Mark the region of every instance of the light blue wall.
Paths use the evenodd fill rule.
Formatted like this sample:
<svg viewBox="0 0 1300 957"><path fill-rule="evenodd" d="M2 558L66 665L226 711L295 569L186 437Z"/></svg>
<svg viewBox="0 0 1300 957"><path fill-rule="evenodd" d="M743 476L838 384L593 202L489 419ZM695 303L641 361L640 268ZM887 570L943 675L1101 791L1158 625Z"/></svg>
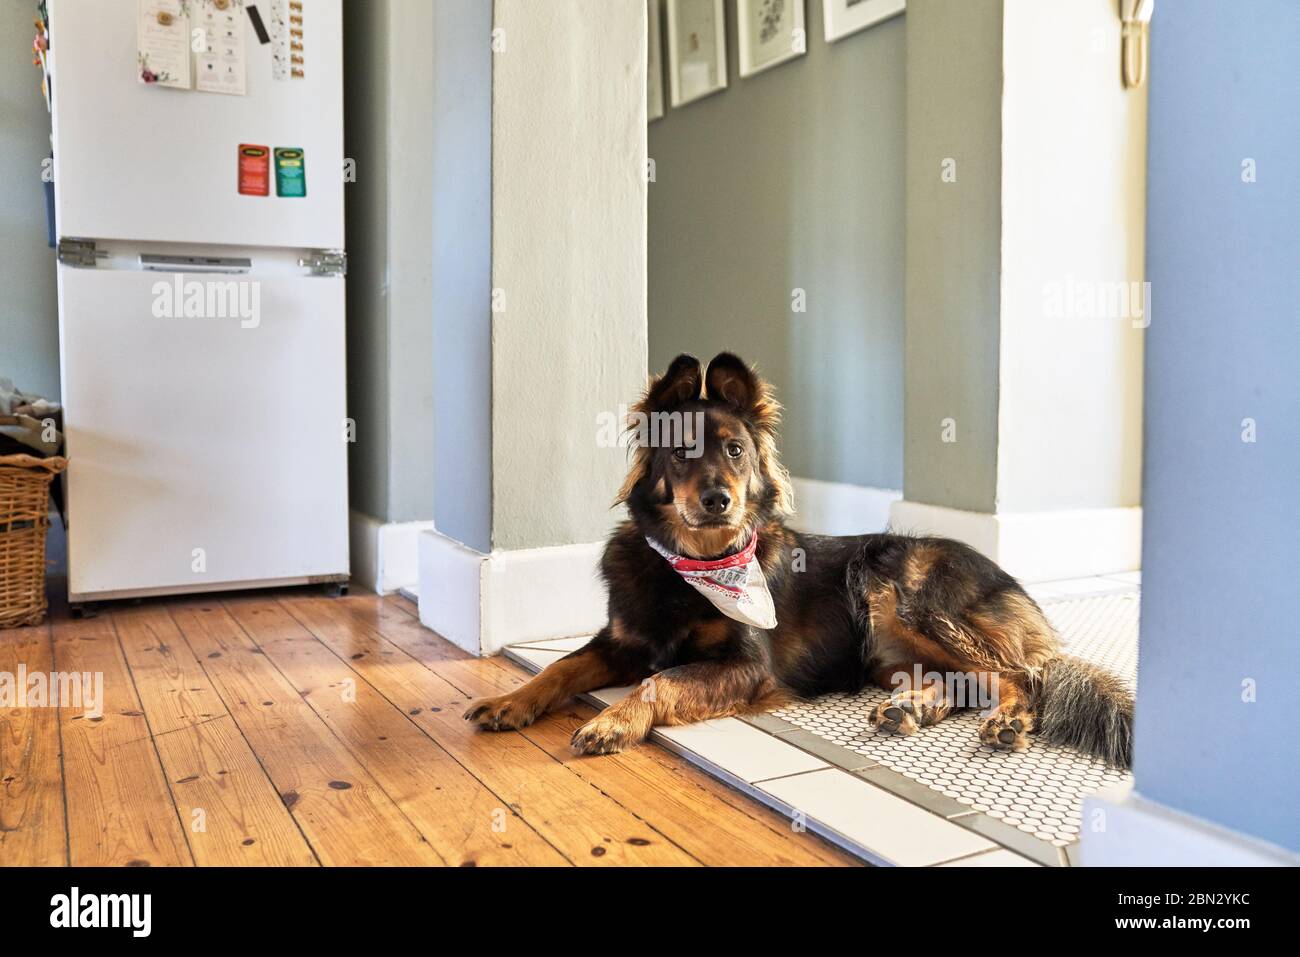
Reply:
<svg viewBox="0 0 1300 957"><path fill-rule="evenodd" d="M1152 285L1152 321L1147 340L1146 389L1144 584L1135 758L1136 787L1142 795L1291 849L1300 851L1300 817L1295 804L1300 758L1300 723L1295 705L1300 658L1300 182L1300 5L1292 0L1254 0L1246 5L1210 0L1158 4L1152 31L1150 82L1148 275ZM1242 182L1242 162L1249 157L1257 163L1258 182ZM1257 422L1257 442L1242 442L1243 418ZM1243 682L1254 682L1258 701L1243 704Z"/></svg>

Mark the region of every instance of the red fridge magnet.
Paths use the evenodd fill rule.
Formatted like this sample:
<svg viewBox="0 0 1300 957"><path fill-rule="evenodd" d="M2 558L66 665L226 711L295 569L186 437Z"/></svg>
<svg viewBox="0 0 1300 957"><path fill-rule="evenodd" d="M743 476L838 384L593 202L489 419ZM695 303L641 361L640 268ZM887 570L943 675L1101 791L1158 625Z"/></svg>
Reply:
<svg viewBox="0 0 1300 957"><path fill-rule="evenodd" d="M239 181L238 190L240 194L252 196L270 196L270 147L257 145L241 144L239 148Z"/></svg>

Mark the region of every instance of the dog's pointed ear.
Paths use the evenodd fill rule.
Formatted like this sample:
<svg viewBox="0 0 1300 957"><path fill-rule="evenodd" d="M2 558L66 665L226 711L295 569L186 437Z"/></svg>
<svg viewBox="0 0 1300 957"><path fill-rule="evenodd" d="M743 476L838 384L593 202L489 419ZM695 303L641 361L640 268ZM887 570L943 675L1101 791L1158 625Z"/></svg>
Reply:
<svg viewBox="0 0 1300 957"><path fill-rule="evenodd" d="M674 359L664 374L652 381L643 403L647 411L659 411L666 410L701 397L703 390L703 372L700 361L694 356L687 354L681 354Z"/></svg>
<svg viewBox="0 0 1300 957"><path fill-rule="evenodd" d="M705 393L710 400L724 402L742 412L752 409L761 391L761 383L751 369L738 357L731 353L723 352L714 357L709 364L705 380Z"/></svg>
<svg viewBox="0 0 1300 957"><path fill-rule="evenodd" d="M729 405L738 413L746 418L761 432L775 439L782 409L775 398L773 387L734 354L724 352L714 357L709 364L705 378L705 394L707 399Z"/></svg>

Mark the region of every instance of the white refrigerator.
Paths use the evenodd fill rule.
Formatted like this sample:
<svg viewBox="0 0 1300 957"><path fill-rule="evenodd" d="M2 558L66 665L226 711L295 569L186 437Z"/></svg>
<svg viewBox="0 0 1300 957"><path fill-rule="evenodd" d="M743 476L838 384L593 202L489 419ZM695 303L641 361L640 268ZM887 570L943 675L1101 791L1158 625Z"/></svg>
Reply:
<svg viewBox="0 0 1300 957"><path fill-rule="evenodd" d="M349 570L346 452L352 434L345 407L344 187L341 0L72 0L49 0L61 367L66 439L69 596L74 605L105 599L347 580ZM242 95L163 86L140 77L143 31L187 15L196 50L213 51L198 21L215 10L241 18L225 21L231 70L241 69ZM258 29L246 6L257 7Z"/></svg>

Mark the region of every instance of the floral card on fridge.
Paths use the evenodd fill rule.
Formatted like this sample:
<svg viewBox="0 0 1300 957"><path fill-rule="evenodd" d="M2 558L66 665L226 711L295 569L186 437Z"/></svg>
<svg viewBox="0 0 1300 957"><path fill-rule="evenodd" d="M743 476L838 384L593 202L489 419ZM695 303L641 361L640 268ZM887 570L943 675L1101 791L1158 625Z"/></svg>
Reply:
<svg viewBox="0 0 1300 957"><path fill-rule="evenodd" d="M188 0L137 0L137 76L140 83L187 90L191 88L191 42Z"/></svg>

